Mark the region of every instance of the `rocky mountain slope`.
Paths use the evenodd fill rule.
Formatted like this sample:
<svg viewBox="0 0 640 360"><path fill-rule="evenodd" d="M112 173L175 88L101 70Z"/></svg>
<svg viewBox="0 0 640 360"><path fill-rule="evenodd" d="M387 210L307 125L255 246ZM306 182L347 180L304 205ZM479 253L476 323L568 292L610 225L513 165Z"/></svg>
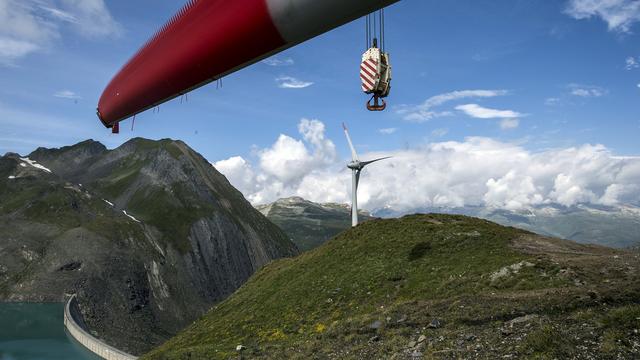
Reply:
<svg viewBox="0 0 640 360"><path fill-rule="evenodd" d="M9 153L0 159L0 301L63 301L68 294L76 293L85 321L94 334L111 344L136 354L146 351L165 340L201 315L213 304L225 298L240 286L256 271L273 259L297 254L297 250L285 234L251 206L236 189L201 156L180 141L134 139L113 150L108 150L100 143L88 141L60 149L38 149L27 157Z"/></svg>
<svg viewBox="0 0 640 360"><path fill-rule="evenodd" d="M342 233L320 247L294 258L273 262L258 272L235 293L181 333L142 359L224 359L237 357L238 345L244 357L254 359L460 359L532 358L537 359L632 359L640 357L640 299L639 253L627 250L618 250L540 236L521 230L505 227L483 220L454 215L413 215L399 219L373 220Z"/></svg>
<svg viewBox="0 0 640 360"><path fill-rule="evenodd" d="M318 204L299 197L283 198L271 204L256 206L258 210L287 233L300 250L305 251L318 247L337 234L351 227L351 211L350 206L342 204ZM359 219L362 222L374 219L367 212L361 211Z"/></svg>
<svg viewBox="0 0 640 360"><path fill-rule="evenodd" d="M423 208L420 212L429 213L431 212L457 214L483 218L507 226L513 226L545 235L576 241L582 243L595 244L619 248L631 247L640 245L640 207L629 205L609 206L580 204L569 207L556 204L546 204L527 209L517 210L508 210L477 206L471 206L455 208ZM397 217L403 214L386 209L374 212L375 216L388 217Z"/></svg>

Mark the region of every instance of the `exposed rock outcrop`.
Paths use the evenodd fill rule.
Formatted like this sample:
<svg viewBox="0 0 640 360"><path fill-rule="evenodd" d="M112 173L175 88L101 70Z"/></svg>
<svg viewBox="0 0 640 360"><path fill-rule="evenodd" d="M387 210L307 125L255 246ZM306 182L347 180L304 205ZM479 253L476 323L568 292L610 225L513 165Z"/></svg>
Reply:
<svg viewBox="0 0 640 360"><path fill-rule="evenodd" d="M68 294L76 293L84 321L97 337L130 353L139 354L164 341L237 289L256 271L271 260L296 254L296 247L281 230L253 208L235 188L201 156L182 142L170 140L153 141L137 138L109 151L101 144L90 140L57 150L40 148L25 158L13 153L0 157L0 301L63 301Z"/></svg>

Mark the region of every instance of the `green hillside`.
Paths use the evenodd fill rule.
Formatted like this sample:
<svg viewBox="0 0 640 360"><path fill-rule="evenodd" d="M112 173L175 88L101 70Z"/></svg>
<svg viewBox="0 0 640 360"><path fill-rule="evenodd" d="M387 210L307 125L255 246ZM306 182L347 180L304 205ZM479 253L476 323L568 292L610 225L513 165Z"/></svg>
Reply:
<svg viewBox="0 0 640 360"><path fill-rule="evenodd" d="M275 261L263 268L235 293L177 336L147 355L143 359L216 359L237 358L237 345L246 347L242 354L245 358L296 359L322 358L343 359L383 358L495 358L510 354L515 357L560 358L598 353L604 358L629 358L640 339L635 329L640 328L640 307L634 303L640 299L637 271L637 254L536 236L527 232L464 216L436 215L415 215L393 220L374 220L339 235L322 246L295 258Z"/></svg>

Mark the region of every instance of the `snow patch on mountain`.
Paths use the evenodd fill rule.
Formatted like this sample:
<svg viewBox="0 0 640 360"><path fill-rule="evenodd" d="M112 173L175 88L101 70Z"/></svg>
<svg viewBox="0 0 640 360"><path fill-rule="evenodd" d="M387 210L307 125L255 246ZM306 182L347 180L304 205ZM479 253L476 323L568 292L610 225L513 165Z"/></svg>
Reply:
<svg viewBox="0 0 640 360"><path fill-rule="evenodd" d="M24 162L20 164L22 167L26 167L26 163L27 164L33 167L44 171L50 173L52 173L53 172L49 169L28 158L19 158Z"/></svg>

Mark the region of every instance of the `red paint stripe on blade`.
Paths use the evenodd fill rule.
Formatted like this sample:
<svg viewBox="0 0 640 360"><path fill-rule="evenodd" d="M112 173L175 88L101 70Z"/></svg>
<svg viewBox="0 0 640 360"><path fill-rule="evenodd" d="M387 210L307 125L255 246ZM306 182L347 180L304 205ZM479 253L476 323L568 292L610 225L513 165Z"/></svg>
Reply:
<svg viewBox="0 0 640 360"><path fill-rule="evenodd" d="M199 0L189 4L183 13L168 24L122 68L107 87L101 97L98 108L105 125L110 125L176 96L211 81L220 75L249 63L262 56L286 45L270 16L265 0Z"/></svg>

